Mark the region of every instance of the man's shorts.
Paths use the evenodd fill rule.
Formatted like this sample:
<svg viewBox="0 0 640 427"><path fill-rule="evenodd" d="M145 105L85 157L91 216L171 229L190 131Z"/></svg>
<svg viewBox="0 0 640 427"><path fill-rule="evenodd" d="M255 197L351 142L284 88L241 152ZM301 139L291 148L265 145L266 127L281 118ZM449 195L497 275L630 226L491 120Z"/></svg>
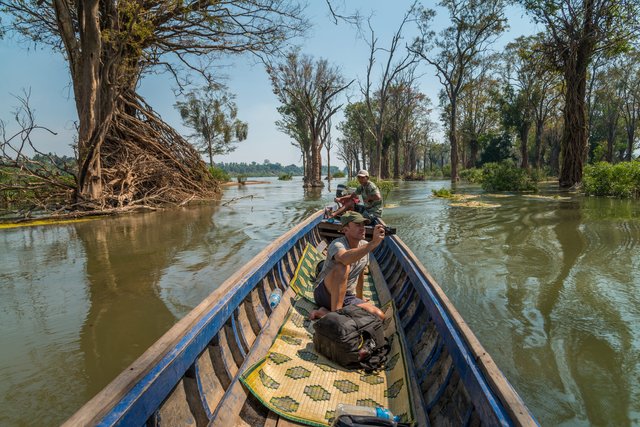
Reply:
<svg viewBox="0 0 640 427"><path fill-rule="evenodd" d="M314 292L314 297L316 304L329 310L331 310L331 297L327 289L323 280L319 285L315 287ZM366 302L352 294L346 294L343 301L343 307L346 306L355 304L356 305L361 304Z"/></svg>

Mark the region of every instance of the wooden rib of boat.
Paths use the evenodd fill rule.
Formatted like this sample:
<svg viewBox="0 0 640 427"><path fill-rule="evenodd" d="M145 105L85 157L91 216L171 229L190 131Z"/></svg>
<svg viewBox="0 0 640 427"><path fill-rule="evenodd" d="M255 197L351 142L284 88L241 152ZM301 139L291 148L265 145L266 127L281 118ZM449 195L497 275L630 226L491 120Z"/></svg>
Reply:
<svg viewBox="0 0 640 427"><path fill-rule="evenodd" d="M295 292L288 286L307 243L318 246L336 236L336 227L322 221L322 214L318 212L273 242L243 268L231 277L165 334L137 360L67 421L66 426L87 425L124 426L145 424L151 426L208 425L229 427L234 425L283 426L294 424L266 409L239 381L240 373L263 357L270 346L291 304ZM375 259L370 270L378 287L386 284L388 294L395 300L406 347L410 351L407 360L417 425L449 426L470 425L538 425L527 408L438 285L398 236L388 236L374 253ZM276 286L283 290L282 302L272 311L267 298Z"/></svg>

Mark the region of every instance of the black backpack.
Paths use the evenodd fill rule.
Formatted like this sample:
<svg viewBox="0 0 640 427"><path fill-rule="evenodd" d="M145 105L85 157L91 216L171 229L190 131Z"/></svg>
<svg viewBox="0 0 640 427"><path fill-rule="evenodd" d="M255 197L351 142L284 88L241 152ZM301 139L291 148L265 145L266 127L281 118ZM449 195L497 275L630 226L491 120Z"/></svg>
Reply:
<svg viewBox="0 0 640 427"><path fill-rule="evenodd" d="M315 331L313 339L315 350L334 362L348 369L363 369L368 372L379 370L384 366L390 347L384 335L382 321L375 315L356 305L349 305L339 310L326 314L313 325Z"/></svg>

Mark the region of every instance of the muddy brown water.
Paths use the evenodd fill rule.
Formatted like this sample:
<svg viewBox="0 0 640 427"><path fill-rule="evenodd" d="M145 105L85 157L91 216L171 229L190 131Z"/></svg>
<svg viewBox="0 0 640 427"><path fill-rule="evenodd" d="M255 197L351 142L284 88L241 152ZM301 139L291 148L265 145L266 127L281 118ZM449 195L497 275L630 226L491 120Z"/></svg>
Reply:
<svg viewBox="0 0 640 427"><path fill-rule="evenodd" d="M482 207L470 207L431 197L431 190L450 186L446 181L401 183L388 199L384 217L430 271L542 425L640 425L640 202L559 194L551 186L544 188L541 197L526 195L488 195L475 186L461 187L458 191L478 196L471 200ZM331 192L304 193L299 179L227 188L222 201L251 195L224 206L218 203L153 213L54 226L28 227L0 231L0 425L57 425L66 419L227 278L274 239L307 216L331 202Z"/></svg>

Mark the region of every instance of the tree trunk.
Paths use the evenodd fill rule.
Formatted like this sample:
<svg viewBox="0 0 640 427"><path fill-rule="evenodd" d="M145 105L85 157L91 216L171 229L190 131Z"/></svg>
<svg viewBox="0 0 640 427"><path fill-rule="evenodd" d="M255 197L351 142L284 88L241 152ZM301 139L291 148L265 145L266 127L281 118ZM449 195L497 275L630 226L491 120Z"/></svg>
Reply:
<svg viewBox="0 0 640 427"><path fill-rule="evenodd" d="M394 153L393 174L393 178L395 179L399 179L400 175L400 139L399 137L395 137L393 142L394 146Z"/></svg>
<svg viewBox="0 0 640 427"><path fill-rule="evenodd" d="M531 124L529 121L525 121L522 126L520 134L521 148L521 157L522 155L521 168L524 169L528 169L528 137Z"/></svg>
<svg viewBox="0 0 640 427"><path fill-rule="evenodd" d="M103 74L109 70L101 70L102 44L99 14L99 0L86 0L79 11L83 26L79 52L75 52L75 61L70 61L71 73L76 95L76 105L79 119L78 140L79 170L79 198L85 201L96 202L100 203L102 192L102 178L100 149L110 123L112 108L111 101L114 97L108 92L114 90L112 86L106 84L102 79Z"/></svg>
<svg viewBox="0 0 640 427"><path fill-rule="evenodd" d="M471 168L475 167L477 163L478 154L479 148L479 143L477 138L473 137L470 141L470 151L469 162L468 167Z"/></svg>
<svg viewBox="0 0 640 427"><path fill-rule="evenodd" d="M565 101L564 124L561 146L561 157L562 165L560 173L559 184L561 188L569 188L581 182L585 155L587 148L587 131L585 98L586 90L586 58L579 57L574 64L569 64L565 70L565 80L566 86Z"/></svg>
<svg viewBox="0 0 640 427"><path fill-rule="evenodd" d="M322 165L321 154L322 144L318 142L319 136L316 136L312 142L311 153L311 164L309 182L309 187L316 188L320 188L324 187L324 183L322 179L321 167Z"/></svg>
<svg viewBox="0 0 640 427"><path fill-rule="evenodd" d="M533 163L533 167L537 169L540 168L541 158L542 135L544 123L544 121L537 118L535 128L535 142Z"/></svg>
<svg viewBox="0 0 640 427"><path fill-rule="evenodd" d="M210 162L210 167L213 167L214 165L212 158L213 160L213 152L212 148L213 142L213 138L210 139L207 144L208 151L208 155Z"/></svg>
<svg viewBox="0 0 640 427"><path fill-rule="evenodd" d="M632 160L634 141L635 143L635 126L631 126L627 128L627 148L625 156L625 160L627 161L631 161Z"/></svg>
<svg viewBox="0 0 640 427"><path fill-rule="evenodd" d="M449 137L451 152L451 182L456 184L459 180L458 173L458 143L456 134L457 120L456 113L457 115L457 109L456 102L452 100L451 104Z"/></svg>
<svg viewBox="0 0 640 427"><path fill-rule="evenodd" d="M331 191L331 181L332 177L331 172L330 153L330 148L327 144L327 170L328 170L327 174L328 186L328 190Z"/></svg>
<svg viewBox="0 0 640 427"><path fill-rule="evenodd" d="M382 178L383 148L383 137L384 137L381 125L377 130L376 135L376 150L375 154L376 158L375 159L374 176Z"/></svg>

